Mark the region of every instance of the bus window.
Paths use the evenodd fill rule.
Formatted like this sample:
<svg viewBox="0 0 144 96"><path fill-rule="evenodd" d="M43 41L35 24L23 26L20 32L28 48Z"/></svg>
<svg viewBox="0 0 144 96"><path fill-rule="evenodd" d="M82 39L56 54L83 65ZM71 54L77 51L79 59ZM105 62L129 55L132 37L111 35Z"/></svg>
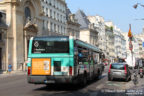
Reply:
<svg viewBox="0 0 144 96"><path fill-rule="evenodd" d="M100 63L99 54L100 53L93 52L93 56L94 64L96 64Z"/></svg>
<svg viewBox="0 0 144 96"><path fill-rule="evenodd" d="M78 48L78 56L79 62L88 62L88 58L89 54L88 50L84 48Z"/></svg>
<svg viewBox="0 0 144 96"><path fill-rule="evenodd" d="M93 58L94 64L97 64L97 60L96 53L93 53Z"/></svg>
<svg viewBox="0 0 144 96"><path fill-rule="evenodd" d="M33 43L32 49L32 53L69 53L69 42L67 41L45 41L41 40L37 41L39 40L34 40Z"/></svg>

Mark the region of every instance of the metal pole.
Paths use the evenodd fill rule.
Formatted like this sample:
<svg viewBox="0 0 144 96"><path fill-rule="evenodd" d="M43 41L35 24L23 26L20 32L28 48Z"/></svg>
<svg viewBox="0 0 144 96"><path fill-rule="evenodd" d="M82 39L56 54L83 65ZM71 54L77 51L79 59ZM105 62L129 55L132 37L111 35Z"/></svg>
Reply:
<svg viewBox="0 0 144 96"><path fill-rule="evenodd" d="M133 51L131 49L132 61L133 70L134 72L134 68L133 59Z"/></svg>

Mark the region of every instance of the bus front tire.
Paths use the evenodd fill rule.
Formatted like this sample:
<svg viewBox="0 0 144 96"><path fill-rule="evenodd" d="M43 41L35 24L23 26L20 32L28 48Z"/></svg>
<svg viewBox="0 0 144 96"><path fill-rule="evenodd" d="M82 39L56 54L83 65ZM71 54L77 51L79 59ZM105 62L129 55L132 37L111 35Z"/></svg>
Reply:
<svg viewBox="0 0 144 96"><path fill-rule="evenodd" d="M81 79L81 83L79 84L83 87L86 86L87 82L87 76L88 75L84 74Z"/></svg>

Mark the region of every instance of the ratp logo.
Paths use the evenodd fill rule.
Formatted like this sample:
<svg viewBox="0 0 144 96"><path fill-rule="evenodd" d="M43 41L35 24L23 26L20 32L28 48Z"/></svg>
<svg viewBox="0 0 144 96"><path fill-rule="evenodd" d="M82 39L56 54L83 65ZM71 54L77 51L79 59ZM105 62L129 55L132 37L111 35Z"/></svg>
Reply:
<svg viewBox="0 0 144 96"><path fill-rule="evenodd" d="M34 44L35 47L38 47L39 45L38 41L35 41Z"/></svg>

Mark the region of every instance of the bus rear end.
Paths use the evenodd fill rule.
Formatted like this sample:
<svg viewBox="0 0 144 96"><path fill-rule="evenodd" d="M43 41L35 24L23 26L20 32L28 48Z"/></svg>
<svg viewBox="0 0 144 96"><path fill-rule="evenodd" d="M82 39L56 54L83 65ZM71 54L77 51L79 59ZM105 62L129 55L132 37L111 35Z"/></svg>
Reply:
<svg viewBox="0 0 144 96"><path fill-rule="evenodd" d="M72 83L74 76L74 61L73 56L74 58L73 47L74 49L73 39L70 38L65 36L66 37L56 37L50 36L48 37L37 37L31 38L29 46L28 63L28 81L29 83L40 84L57 83Z"/></svg>

